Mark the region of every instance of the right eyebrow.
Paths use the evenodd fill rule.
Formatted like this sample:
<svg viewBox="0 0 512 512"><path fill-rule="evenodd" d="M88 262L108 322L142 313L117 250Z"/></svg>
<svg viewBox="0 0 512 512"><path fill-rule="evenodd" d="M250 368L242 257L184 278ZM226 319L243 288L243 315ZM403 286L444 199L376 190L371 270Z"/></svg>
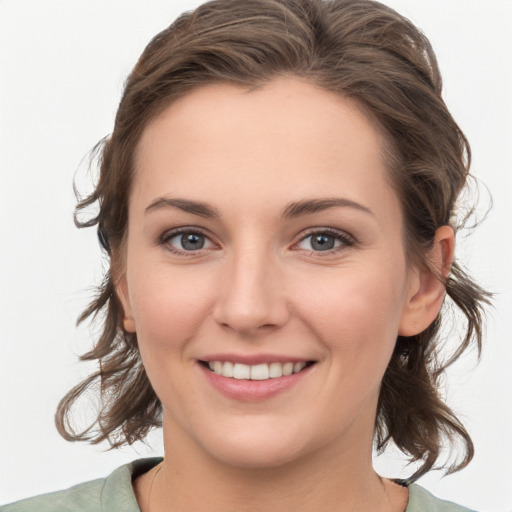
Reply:
<svg viewBox="0 0 512 512"><path fill-rule="evenodd" d="M164 197L155 198L145 209L145 213L164 208L176 208L188 213L207 218L218 218L220 215L217 209L208 203L176 198Z"/></svg>

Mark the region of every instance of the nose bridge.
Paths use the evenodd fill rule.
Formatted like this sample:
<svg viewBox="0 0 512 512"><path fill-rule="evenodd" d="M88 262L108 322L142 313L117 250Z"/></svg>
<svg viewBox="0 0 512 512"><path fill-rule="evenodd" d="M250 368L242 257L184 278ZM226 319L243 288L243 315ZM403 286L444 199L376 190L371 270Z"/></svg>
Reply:
<svg viewBox="0 0 512 512"><path fill-rule="evenodd" d="M233 248L230 255L226 258L224 271L219 285L218 298L215 310L215 320L224 326L241 333L253 333L264 327L276 327L282 325L286 320L288 314L281 274L277 260L270 250L256 240L248 240Z"/></svg>

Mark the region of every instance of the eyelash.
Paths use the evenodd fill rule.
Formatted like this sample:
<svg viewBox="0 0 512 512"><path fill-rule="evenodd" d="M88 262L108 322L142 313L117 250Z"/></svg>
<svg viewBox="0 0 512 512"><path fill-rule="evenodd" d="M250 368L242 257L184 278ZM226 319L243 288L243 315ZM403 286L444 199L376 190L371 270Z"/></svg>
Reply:
<svg viewBox="0 0 512 512"><path fill-rule="evenodd" d="M305 234L296 242L292 246L292 250L301 250L296 248L299 244L314 236L323 236L332 237L337 242L341 244L331 249L323 250L314 250L302 249L309 255L314 255L316 256L320 254L331 255L344 250L357 244L353 237L344 232L331 228L315 228ZM166 246L169 251L180 256L195 256L204 248L202 247L196 250L181 250L170 244L170 240L181 235L196 235L204 237L208 244L216 245L207 234L200 229L195 227L184 227L164 233L159 239L159 244Z"/></svg>
<svg viewBox="0 0 512 512"><path fill-rule="evenodd" d="M327 255L332 255L344 250L355 245L356 241L353 237L346 233L332 228L314 228L305 235L301 237L299 241L293 245L294 247L311 237L324 235L325 236L334 238L335 242L340 242L340 245L336 247L322 251L318 250L311 250L303 249L310 255L314 255L316 256L320 254Z"/></svg>
<svg viewBox="0 0 512 512"><path fill-rule="evenodd" d="M180 256L196 256L201 249L195 250L181 250L174 246L169 243L172 239L181 235L197 235L205 238L210 244L215 245L207 234L200 229L195 227L193 228L183 227L175 230L169 231L165 233L160 237L159 242L160 245L164 245L170 252L176 254Z"/></svg>

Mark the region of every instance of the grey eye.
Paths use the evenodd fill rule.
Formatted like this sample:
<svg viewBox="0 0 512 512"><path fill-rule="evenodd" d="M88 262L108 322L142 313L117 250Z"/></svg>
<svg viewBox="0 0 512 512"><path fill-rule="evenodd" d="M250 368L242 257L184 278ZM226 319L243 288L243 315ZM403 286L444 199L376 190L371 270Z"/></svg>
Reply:
<svg viewBox="0 0 512 512"><path fill-rule="evenodd" d="M187 250L195 250L203 248L205 244L204 236L192 233L190 234L185 234L181 235L181 239L180 241L183 248Z"/></svg>
<svg viewBox="0 0 512 512"><path fill-rule="evenodd" d="M168 243L175 248L182 251L194 251L210 247L214 244L204 235L200 233L194 232L186 232L184 233L180 233L176 235L169 238Z"/></svg>
<svg viewBox="0 0 512 512"><path fill-rule="evenodd" d="M299 248L310 251L315 251L319 252L332 250L343 245L343 241L338 237L334 235L327 233L315 233L306 237L298 243Z"/></svg>
<svg viewBox="0 0 512 512"><path fill-rule="evenodd" d="M330 235L320 234L311 236L311 243L310 241L311 246L314 250L321 251L333 249L336 241L334 237Z"/></svg>

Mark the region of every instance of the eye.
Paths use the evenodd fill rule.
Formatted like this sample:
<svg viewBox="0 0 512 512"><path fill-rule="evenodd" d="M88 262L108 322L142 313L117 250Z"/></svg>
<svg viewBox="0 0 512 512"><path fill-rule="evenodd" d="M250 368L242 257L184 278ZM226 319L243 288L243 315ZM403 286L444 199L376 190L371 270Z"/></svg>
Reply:
<svg viewBox="0 0 512 512"><path fill-rule="evenodd" d="M178 253L197 251L203 249L209 249L215 246L213 243L206 235L198 231L190 230L183 230L179 231L176 231L166 234L161 241L168 246L171 251Z"/></svg>
<svg viewBox="0 0 512 512"><path fill-rule="evenodd" d="M312 252L326 252L333 251L354 245L354 241L347 235L337 231L323 230L309 234L300 240L297 246L300 249Z"/></svg>

